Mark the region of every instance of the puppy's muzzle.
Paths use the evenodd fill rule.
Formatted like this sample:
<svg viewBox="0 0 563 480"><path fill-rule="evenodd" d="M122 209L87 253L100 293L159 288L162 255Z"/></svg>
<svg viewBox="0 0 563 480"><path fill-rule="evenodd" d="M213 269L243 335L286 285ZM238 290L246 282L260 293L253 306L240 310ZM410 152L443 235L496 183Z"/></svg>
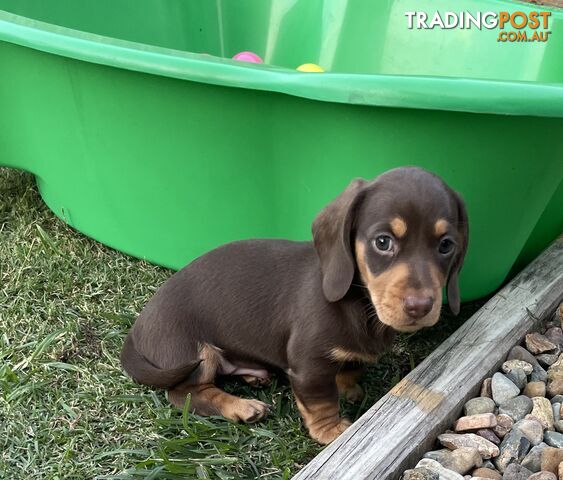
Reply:
<svg viewBox="0 0 563 480"><path fill-rule="evenodd" d="M415 320L425 317L432 309L434 305L434 298L430 296L424 296L410 295L406 296L403 302L403 309L406 314L411 318Z"/></svg>

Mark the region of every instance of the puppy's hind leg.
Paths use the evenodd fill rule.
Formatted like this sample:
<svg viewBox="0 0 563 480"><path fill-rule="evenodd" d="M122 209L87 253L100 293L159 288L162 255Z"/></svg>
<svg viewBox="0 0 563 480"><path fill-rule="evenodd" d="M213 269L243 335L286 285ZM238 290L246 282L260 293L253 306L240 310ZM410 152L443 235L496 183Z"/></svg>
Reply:
<svg viewBox="0 0 563 480"><path fill-rule="evenodd" d="M254 422L263 418L269 411L268 405L260 401L251 399L243 399L227 393L215 386L214 381L221 368L223 356L220 350L205 343L200 349L200 357L202 361L196 371L186 380L168 391L168 397L170 402L179 408L183 408L187 394L191 395L190 409L196 413L203 416L216 415L221 415L233 421Z"/></svg>

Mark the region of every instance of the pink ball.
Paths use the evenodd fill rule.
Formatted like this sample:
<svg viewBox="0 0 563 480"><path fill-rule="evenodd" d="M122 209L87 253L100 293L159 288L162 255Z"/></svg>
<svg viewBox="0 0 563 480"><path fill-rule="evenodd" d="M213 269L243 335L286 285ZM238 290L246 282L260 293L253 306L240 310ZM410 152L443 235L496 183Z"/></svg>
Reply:
<svg viewBox="0 0 563 480"><path fill-rule="evenodd" d="M241 61L253 63L263 63L263 61L261 57L254 53L249 51L245 51L238 53L232 58L239 61Z"/></svg>

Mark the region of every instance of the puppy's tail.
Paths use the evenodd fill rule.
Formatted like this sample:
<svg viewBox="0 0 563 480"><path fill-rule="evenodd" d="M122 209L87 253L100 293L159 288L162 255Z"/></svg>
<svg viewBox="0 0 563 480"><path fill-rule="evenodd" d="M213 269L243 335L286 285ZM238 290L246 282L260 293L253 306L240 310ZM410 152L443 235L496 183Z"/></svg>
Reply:
<svg viewBox="0 0 563 480"><path fill-rule="evenodd" d="M131 333L129 333L126 337L123 349L121 355L121 364L125 371L136 381L140 383L161 388L167 388L172 387L184 380L198 367L202 360L199 359L191 363L175 369L161 369L153 364L140 353L139 353L135 347Z"/></svg>

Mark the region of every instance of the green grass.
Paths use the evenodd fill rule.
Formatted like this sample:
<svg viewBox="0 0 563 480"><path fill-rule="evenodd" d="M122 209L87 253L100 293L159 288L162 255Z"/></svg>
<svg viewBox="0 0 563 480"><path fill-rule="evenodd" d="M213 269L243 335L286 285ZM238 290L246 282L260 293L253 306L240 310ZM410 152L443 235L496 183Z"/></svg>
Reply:
<svg viewBox="0 0 563 480"><path fill-rule="evenodd" d="M270 388L259 390L229 382L225 388L243 396L256 396L272 405L272 415L257 425L238 425L219 418L203 418L169 408L163 392L136 385L121 372L119 354L124 335L145 303L172 272L107 248L69 228L45 207L36 190L32 175L0 168L0 477L12 479L161 478L288 478L320 451L320 447L308 438L300 420L285 379L278 377ZM379 364L371 367L362 383L368 394L361 405L344 405L343 409L353 419L360 415L473 313L479 304L466 305L456 320L445 315L439 325L425 332L401 337Z"/></svg>

